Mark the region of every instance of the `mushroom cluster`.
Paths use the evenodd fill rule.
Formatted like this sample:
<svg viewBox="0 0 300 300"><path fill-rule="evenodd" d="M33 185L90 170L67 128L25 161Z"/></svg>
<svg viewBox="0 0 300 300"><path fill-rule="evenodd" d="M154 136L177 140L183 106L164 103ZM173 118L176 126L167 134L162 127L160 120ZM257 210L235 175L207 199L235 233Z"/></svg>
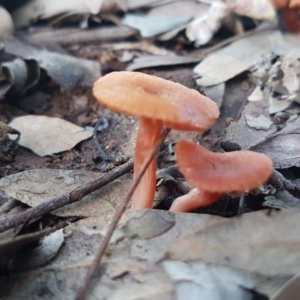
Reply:
<svg viewBox="0 0 300 300"><path fill-rule="evenodd" d="M186 131L205 131L215 122L219 115L219 110L217 105L212 101L195 90L186 87L178 83L175 83L161 78L137 72L125 72L114 72L102 77L94 83L93 93L98 102L113 111L123 113L134 116L139 116L140 122L136 143L134 163L134 177L138 174L144 162L151 152L160 137L163 127ZM152 208L156 184L156 158L154 158L137 187L133 195L132 202L132 208L137 209Z"/></svg>
<svg viewBox="0 0 300 300"><path fill-rule="evenodd" d="M273 164L271 159L263 154L250 151L236 151L225 153L214 153L201 146L196 144L189 140L182 140L176 145L175 150L179 169L189 183L196 187L187 194L174 200L170 209L172 212L187 212L196 208L209 205L216 201L224 193L230 193L235 192L240 193L257 188L268 180L273 170Z"/></svg>

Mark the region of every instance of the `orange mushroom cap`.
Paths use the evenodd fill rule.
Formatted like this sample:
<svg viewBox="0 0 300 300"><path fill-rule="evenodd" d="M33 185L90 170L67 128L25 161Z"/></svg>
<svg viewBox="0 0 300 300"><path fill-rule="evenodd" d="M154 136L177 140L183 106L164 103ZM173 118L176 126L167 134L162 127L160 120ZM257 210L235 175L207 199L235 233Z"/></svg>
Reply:
<svg viewBox="0 0 300 300"><path fill-rule="evenodd" d="M300 0L290 0L289 5L290 8L300 8Z"/></svg>
<svg viewBox="0 0 300 300"><path fill-rule="evenodd" d="M271 1L273 5L276 9L280 9L286 7L288 7L289 3L290 0L271 0Z"/></svg>
<svg viewBox="0 0 300 300"><path fill-rule="evenodd" d="M190 89L178 83L175 83L161 78L137 72L124 72L113 72L101 78L94 83L93 93L97 100L103 105L114 111L136 116L162 121L165 126L171 128L179 130L196 131L202 131L207 129L215 122L219 115L219 109L215 103L195 90Z"/></svg>
<svg viewBox="0 0 300 300"><path fill-rule="evenodd" d="M272 160L264 154L248 151L235 151L227 153L214 153L188 140L183 140L178 143L175 148L179 169L185 177L188 182L203 191L208 191L212 193L219 193L242 192L256 188L267 181L272 172L273 166Z"/></svg>

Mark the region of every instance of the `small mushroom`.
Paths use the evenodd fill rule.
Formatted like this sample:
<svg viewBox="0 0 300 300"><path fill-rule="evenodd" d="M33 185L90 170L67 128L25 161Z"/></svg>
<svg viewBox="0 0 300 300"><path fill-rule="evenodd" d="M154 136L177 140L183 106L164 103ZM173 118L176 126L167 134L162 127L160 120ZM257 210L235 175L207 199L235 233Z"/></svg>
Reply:
<svg viewBox="0 0 300 300"><path fill-rule="evenodd" d="M182 140L175 147L175 151L177 158L179 169L189 183L196 187L187 194L176 199L172 204L170 211L177 212L186 212L196 208L209 205L216 201L223 193L231 193L233 192L242 193L247 190L255 189L267 181L271 174L273 169L273 164L271 159L263 154L250 151L236 151L225 153L214 153L188 140Z"/></svg>
<svg viewBox="0 0 300 300"><path fill-rule="evenodd" d="M208 98L202 95L197 91L167 80L153 76L137 72L113 72L101 78L94 83L93 93L99 103L114 111L140 117L140 123L136 143L134 167L134 177L138 174L144 162L151 152L154 146L160 138L163 126L179 130L192 131L203 131L209 128L219 116L219 110L216 104ZM132 208L137 209L152 208L156 183L155 170L156 172L156 157L152 161L145 174L135 190L132 200Z"/></svg>
<svg viewBox="0 0 300 300"><path fill-rule="evenodd" d="M299 22L299 16L300 0L272 0L273 5L276 9L281 10L282 18L282 22L287 30L297 33L300 31Z"/></svg>

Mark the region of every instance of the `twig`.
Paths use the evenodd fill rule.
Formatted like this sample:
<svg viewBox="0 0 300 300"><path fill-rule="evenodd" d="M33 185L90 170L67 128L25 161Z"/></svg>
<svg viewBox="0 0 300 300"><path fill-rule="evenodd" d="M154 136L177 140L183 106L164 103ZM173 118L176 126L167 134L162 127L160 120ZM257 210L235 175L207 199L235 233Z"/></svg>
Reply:
<svg viewBox="0 0 300 300"><path fill-rule="evenodd" d="M42 203L23 212L19 213L0 221L0 232L4 231L29 221L45 214L52 212L52 211L71 203L79 201L84 197L94 191L108 184L114 180L127 173L132 170L133 166L133 159L130 159L128 162L115 169L100 177L87 183L86 184L75 189L69 193L54 198L46 202Z"/></svg>
<svg viewBox="0 0 300 300"><path fill-rule="evenodd" d="M110 42L118 40L124 41L124 40L137 35L139 33L136 29L125 26L112 26L108 27L102 27L98 29L87 30L77 29L51 29L51 31L45 31L33 33L26 35L21 37L29 42L38 43L57 43L61 45L72 45L76 44L89 43Z"/></svg>
<svg viewBox="0 0 300 300"><path fill-rule="evenodd" d="M164 141L170 130L165 128L159 140L153 149L151 153L143 165L140 172L134 180L131 187L115 214L112 221L109 226L106 234L96 254L92 263L89 268L85 279L83 285L79 291L76 300L84 300L90 281L101 259L104 254L113 233L118 223L118 222L126 208L127 205L133 193L139 182L143 176L147 168L152 160L157 154L163 141Z"/></svg>

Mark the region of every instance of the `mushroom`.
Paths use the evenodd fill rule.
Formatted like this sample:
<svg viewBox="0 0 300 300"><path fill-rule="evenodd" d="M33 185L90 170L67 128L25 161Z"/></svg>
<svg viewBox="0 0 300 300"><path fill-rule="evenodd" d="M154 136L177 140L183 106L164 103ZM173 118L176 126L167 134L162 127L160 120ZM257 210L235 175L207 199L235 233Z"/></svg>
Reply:
<svg viewBox="0 0 300 300"><path fill-rule="evenodd" d="M186 87L178 83L175 83L158 77L136 72L124 72L113 72L101 78L94 83L93 93L99 103L114 111L140 117L140 124L137 136L135 152L134 167L134 177L138 174L143 163L160 137L163 127L189 131L203 131L208 129L215 121L219 115L219 109L215 103L195 90ZM132 199L132 208L137 209L152 208L156 184L155 170L156 172L156 158L154 158L136 189Z"/></svg>
<svg viewBox="0 0 300 300"><path fill-rule="evenodd" d="M296 33L300 31L299 22L299 16L300 0L272 0L273 6L277 9L282 10L282 22L287 30L291 31Z"/></svg>
<svg viewBox="0 0 300 300"><path fill-rule="evenodd" d="M209 205L216 201L224 193L230 193L235 192L242 193L247 190L255 189L267 181L271 174L273 169L273 164L271 159L263 154L250 151L236 151L225 153L214 153L201 146L196 144L189 140L182 140L175 146L175 150L180 171L184 176L188 183L196 187L187 194L175 199L169 211L178 212L186 212L196 208Z"/></svg>

